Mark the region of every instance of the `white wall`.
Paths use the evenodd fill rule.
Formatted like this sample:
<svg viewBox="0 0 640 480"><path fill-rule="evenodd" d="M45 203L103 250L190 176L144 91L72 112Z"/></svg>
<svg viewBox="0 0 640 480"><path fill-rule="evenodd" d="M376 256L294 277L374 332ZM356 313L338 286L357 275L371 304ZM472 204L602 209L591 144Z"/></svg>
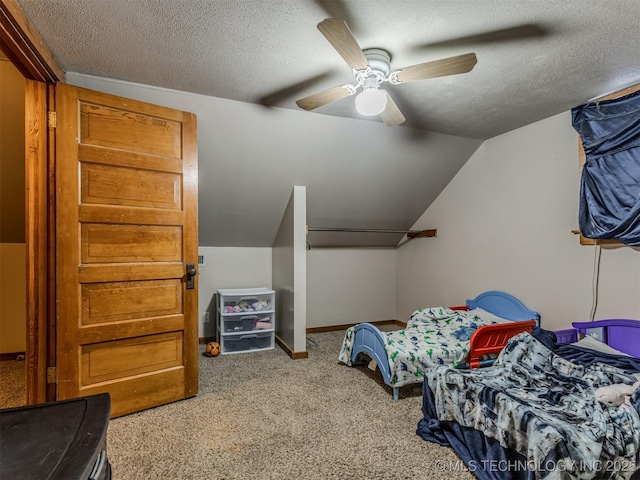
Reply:
<svg viewBox="0 0 640 480"><path fill-rule="evenodd" d="M566 112L486 141L412 228L438 228L438 237L425 242L411 241L398 250L397 296L397 314L403 319L419 306L457 304L488 289L504 290L517 296L530 308L541 312L543 326L552 329L567 328L572 321L590 320L594 246L581 246L577 236L570 232L577 227L578 192L578 138L570 123L570 113ZM640 249L616 248L602 250L597 318L623 317L640 319Z"/></svg>
<svg viewBox="0 0 640 480"><path fill-rule="evenodd" d="M384 320L396 319L396 250L369 248L364 249L350 248L346 249L332 248L328 249L312 249L306 252L307 288L306 327L318 327ZM221 288L244 288L263 287L272 288L272 248L199 247L199 254L205 256L206 266L199 266L199 315L200 323L199 334L201 338L215 336L215 292ZM204 312L210 312L210 323L204 323ZM419 239L415 242L430 240Z"/></svg>
<svg viewBox="0 0 640 480"><path fill-rule="evenodd" d="M360 249L354 248L342 249L338 248L322 249L311 248L307 253L307 327L317 327L396 319L396 249Z"/></svg>
<svg viewBox="0 0 640 480"><path fill-rule="evenodd" d="M20 244L0 243L0 353L10 353L25 352L26 340L26 244Z"/></svg>
<svg viewBox="0 0 640 480"><path fill-rule="evenodd" d="M271 287L272 277L272 248L267 248L200 247L199 248L199 255L204 255L206 265L198 267L199 283L199 337L215 337L215 318L216 312L214 295L218 289ZM209 312L209 323L204 323L204 312Z"/></svg>
<svg viewBox="0 0 640 480"><path fill-rule="evenodd" d="M302 186L294 186L293 192L294 206L293 235L294 277L293 289L294 305L294 336L293 349L294 353L301 352L306 352L307 303L307 272L306 249L307 210L306 193L306 187Z"/></svg>
<svg viewBox="0 0 640 480"><path fill-rule="evenodd" d="M302 186L294 186L291 196L284 213L273 245L273 265L272 280L273 288L276 292L276 334L280 340L290 348L293 353L306 352L306 318L307 300L306 285L307 279L306 250L306 188Z"/></svg>

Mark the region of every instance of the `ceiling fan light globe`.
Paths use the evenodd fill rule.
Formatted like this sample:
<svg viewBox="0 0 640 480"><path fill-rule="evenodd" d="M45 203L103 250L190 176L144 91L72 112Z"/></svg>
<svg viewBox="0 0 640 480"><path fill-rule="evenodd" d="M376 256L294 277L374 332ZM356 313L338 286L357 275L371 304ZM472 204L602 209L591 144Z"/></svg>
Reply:
<svg viewBox="0 0 640 480"><path fill-rule="evenodd" d="M367 116L373 116L380 115L385 110L387 102L387 91L377 88L366 88L359 94L358 94L355 100L356 110L361 114Z"/></svg>

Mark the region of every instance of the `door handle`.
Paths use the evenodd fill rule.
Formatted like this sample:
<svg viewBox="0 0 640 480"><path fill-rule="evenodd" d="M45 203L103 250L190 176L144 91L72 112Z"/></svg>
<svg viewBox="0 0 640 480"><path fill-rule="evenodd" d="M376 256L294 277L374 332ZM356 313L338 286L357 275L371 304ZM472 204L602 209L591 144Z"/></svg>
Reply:
<svg viewBox="0 0 640 480"><path fill-rule="evenodd" d="M195 276L197 273L197 271L195 267L195 264L191 263L187 263L186 265L187 285L186 289L194 289L195 287Z"/></svg>

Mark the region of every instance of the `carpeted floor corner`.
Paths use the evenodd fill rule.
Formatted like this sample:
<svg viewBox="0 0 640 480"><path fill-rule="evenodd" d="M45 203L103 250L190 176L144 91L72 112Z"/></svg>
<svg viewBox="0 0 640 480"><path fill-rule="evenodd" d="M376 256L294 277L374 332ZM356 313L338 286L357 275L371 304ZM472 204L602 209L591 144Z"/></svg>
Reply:
<svg viewBox="0 0 640 480"><path fill-rule="evenodd" d="M26 363L24 360L6 360L0 362L0 409L18 407L26 405L26 371L25 373Z"/></svg>
<svg viewBox="0 0 640 480"><path fill-rule="evenodd" d="M421 413L420 387L401 389L400 401L394 402L390 390L382 381L380 374L363 367L351 368L337 362L344 331L307 335L309 359L292 360L279 348L270 351L218 356L213 358L200 356L200 389L197 397L111 420L108 432L108 454L116 480L183 479L203 480L268 479L324 480L331 479L428 479L467 480L473 478L452 450L422 440L415 432Z"/></svg>

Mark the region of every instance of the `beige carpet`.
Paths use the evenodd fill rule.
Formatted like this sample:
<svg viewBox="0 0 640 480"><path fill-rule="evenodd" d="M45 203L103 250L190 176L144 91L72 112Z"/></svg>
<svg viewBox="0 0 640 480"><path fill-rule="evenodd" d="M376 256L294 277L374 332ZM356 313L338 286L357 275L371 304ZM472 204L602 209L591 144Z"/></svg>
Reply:
<svg viewBox="0 0 640 480"><path fill-rule="evenodd" d="M26 362L23 360L7 360L5 361L0 361L0 408L20 407L26 404L26 377L25 368Z"/></svg>
<svg viewBox="0 0 640 480"><path fill-rule="evenodd" d="M415 432L421 413L420 388L402 388L400 401L393 401L390 389L383 384L379 372L372 372L365 367L351 368L338 363L337 358L342 340L343 331L308 335L309 359L292 361L280 348L265 352L200 358L200 393L194 398L111 420L108 432L108 455L113 468L114 480L185 479L311 479L450 479L474 479L453 451L422 440Z"/></svg>

